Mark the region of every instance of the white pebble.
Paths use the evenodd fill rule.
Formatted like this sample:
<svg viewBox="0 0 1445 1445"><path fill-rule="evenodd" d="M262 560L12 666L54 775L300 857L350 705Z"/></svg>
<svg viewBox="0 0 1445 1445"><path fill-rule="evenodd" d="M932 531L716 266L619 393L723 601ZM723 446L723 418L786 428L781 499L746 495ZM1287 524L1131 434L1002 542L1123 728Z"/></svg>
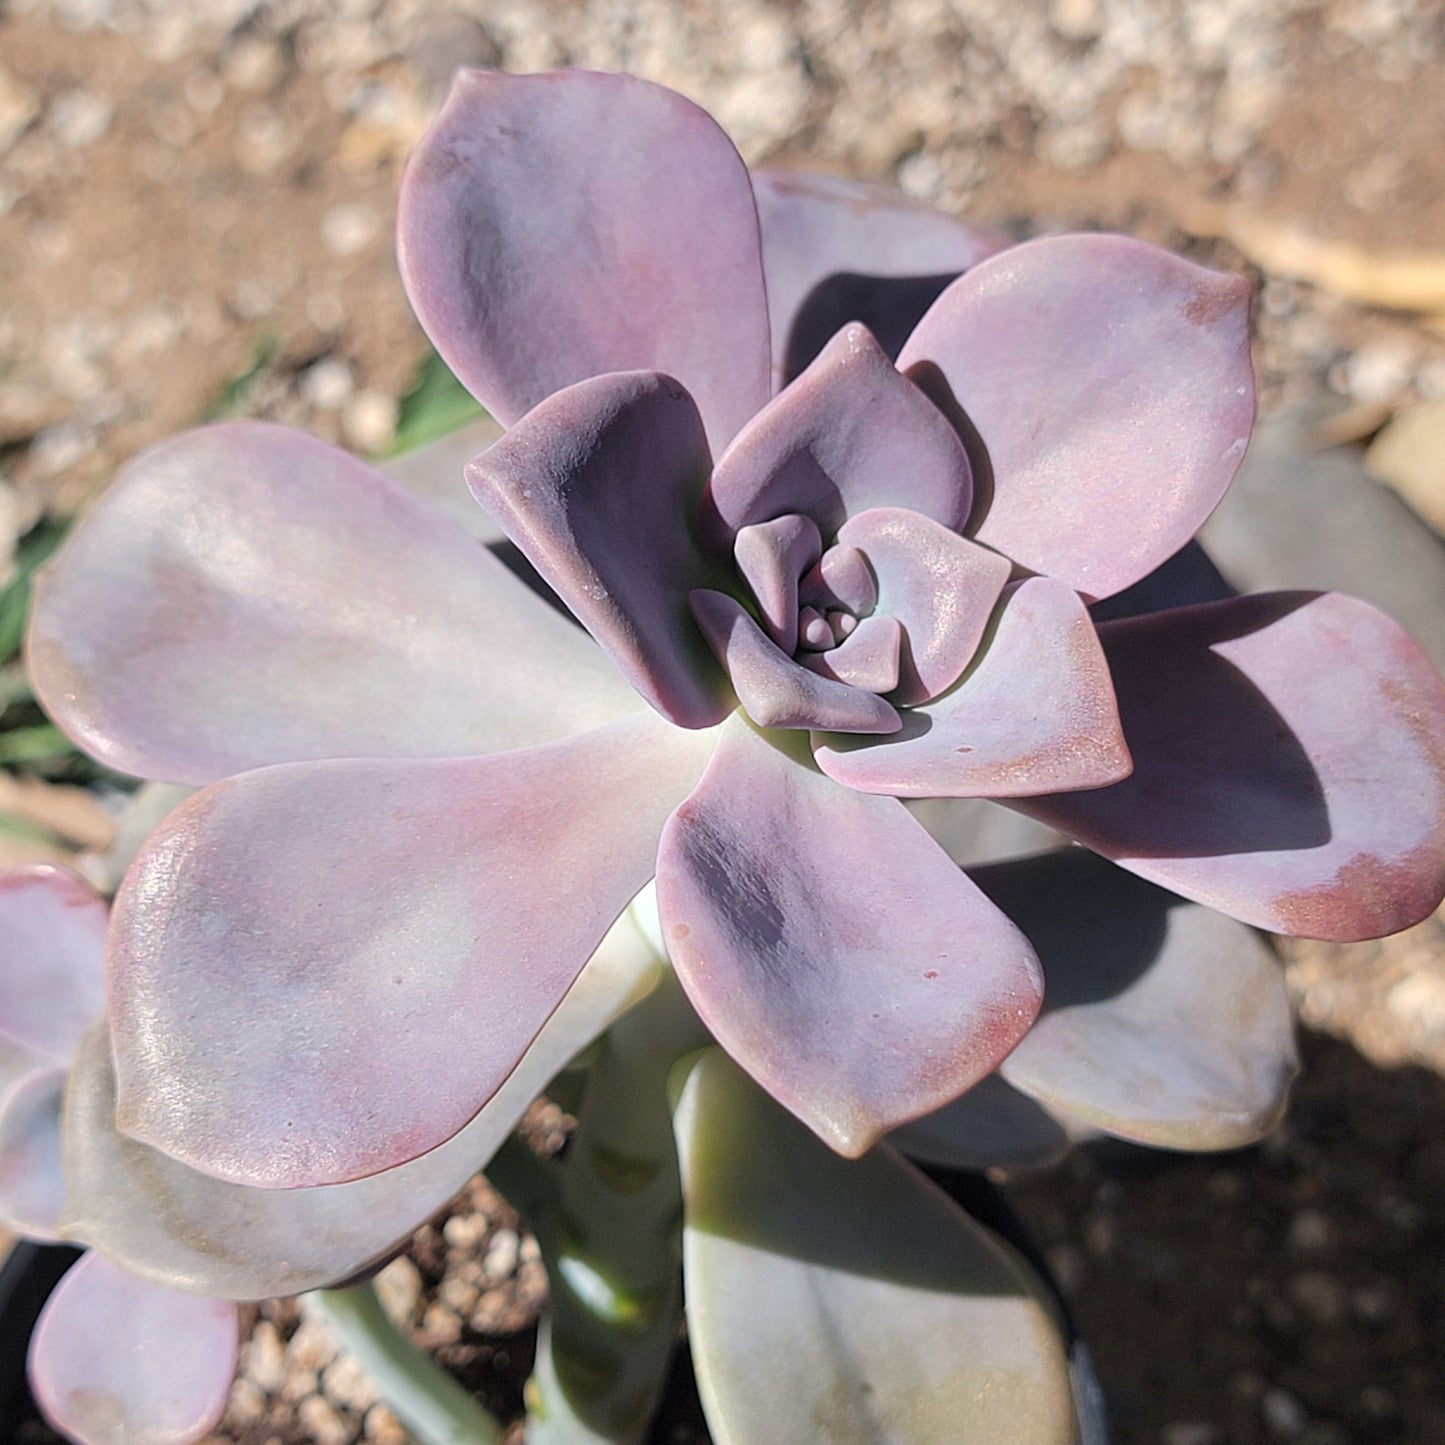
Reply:
<svg viewBox="0 0 1445 1445"><path fill-rule="evenodd" d="M329 252L338 257L351 256L366 248L379 234L381 227L380 218L372 208L362 203L340 203L329 208L324 215L321 224L321 237Z"/></svg>
<svg viewBox="0 0 1445 1445"><path fill-rule="evenodd" d="M322 410L338 410L351 398L354 390L354 382L350 368L345 362L335 358L326 358L312 365L301 376L299 386L300 395L309 404Z"/></svg>
<svg viewBox="0 0 1445 1445"><path fill-rule="evenodd" d="M49 112L48 123L51 132L59 143L68 148L81 148L99 139L110 126L114 113L113 105L102 96L82 89L75 89L64 93L56 99Z"/></svg>

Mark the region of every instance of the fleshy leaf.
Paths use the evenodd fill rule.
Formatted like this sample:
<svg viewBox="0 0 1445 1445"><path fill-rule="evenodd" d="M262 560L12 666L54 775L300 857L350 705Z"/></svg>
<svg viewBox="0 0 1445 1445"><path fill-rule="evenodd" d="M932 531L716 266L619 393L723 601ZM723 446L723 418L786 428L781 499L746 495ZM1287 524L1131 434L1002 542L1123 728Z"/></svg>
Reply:
<svg viewBox="0 0 1445 1445"><path fill-rule="evenodd" d="M888 1141L910 1158L930 1165L959 1170L1043 1168L1062 1159L1070 1147L1070 1134L1043 1106L1005 1081L997 1071L942 1108L894 1131Z"/></svg>
<svg viewBox="0 0 1445 1445"><path fill-rule="evenodd" d="M214 1429L224 1413L235 1371L239 1329L235 1304L185 1293L145 1281L91 1251L67 1272L43 1309L31 1339L28 1366L32 1391L48 1422L77 1445L189 1445Z"/></svg>
<svg viewBox="0 0 1445 1445"><path fill-rule="evenodd" d="M494 416L509 426L552 393L585 378L615 371L656 370L675 376L698 400L713 449L718 452L770 394L768 325L756 214L748 173L731 142L706 113L673 91L627 76L573 71L521 76L474 70L461 72L442 111L411 157L402 186L397 246L404 284L423 327L452 370Z"/></svg>
<svg viewBox="0 0 1445 1445"><path fill-rule="evenodd" d="M969 459L948 421L911 381L897 371L865 327L852 323L841 330L806 371L749 423L716 465L700 517L708 541L724 545L740 528L792 512L810 516L828 541L848 516L876 506L905 506L954 529L963 526L973 495Z"/></svg>
<svg viewBox="0 0 1445 1445"><path fill-rule="evenodd" d="M859 320L867 323L891 357L948 281L1009 243L1009 237L930 209L891 189L830 176L763 170L752 176L761 227L776 387L793 379L846 321Z"/></svg>
<svg viewBox="0 0 1445 1445"><path fill-rule="evenodd" d="M698 786L667 823L658 853L657 898L664 935L680 980L712 1035L762 1086L843 1155L860 1155L889 1129L938 1107L987 1074L1021 1037L1037 1011L1041 982L1033 954L1012 924L990 905L899 802L844 790L735 718Z"/></svg>
<svg viewBox="0 0 1445 1445"><path fill-rule="evenodd" d="M863 619L839 645L826 652L806 654L801 659L802 665L820 675L875 694L892 693L899 681L903 636L901 624L895 616L875 615Z"/></svg>
<svg viewBox="0 0 1445 1445"><path fill-rule="evenodd" d="M104 954L107 922L106 906L88 885L69 870L48 864L36 864L0 872L0 1037L0 1061L7 1042L20 1045L29 1057L67 1064L81 1036L105 1008ZM0 1094L6 1081L0 1062Z"/></svg>
<svg viewBox="0 0 1445 1445"><path fill-rule="evenodd" d="M1065 1348L1043 1289L1018 1258L885 1145L853 1163L833 1157L715 1050L700 1055L685 1079L675 1117L684 1193L684 1274L689 1340L708 1427L718 1445L755 1445L761 1441L828 1441L830 1445L955 1445L961 1441L1008 1441L1010 1445L1073 1445L1075 1435Z"/></svg>
<svg viewBox="0 0 1445 1445"><path fill-rule="evenodd" d="M469 755L546 741L625 714L637 701L590 642L459 529L379 473L336 447L274 425L246 422L208 427L170 439L133 460L39 579L29 642L30 668L42 703L86 750L120 771L167 781L200 784L268 763L327 757Z"/></svg>
<svg viewBox="0 0 1445 1445"><path fill-rule="evenodd" d="M1239 1148L1259 1140L1281 1117L1296 1067L1291 1018L1281 967L1261 938L1245 925L1144 882L1079 848L978 870L972 876L987 895L1021 927L1040 956L1046 984L1044 1008L1028 1035L1001 1066L1001 1074L1017 1089L1098 1128L1145 1145L1186 1150Z"/></svg>
<svg viewBox="0 0 1445 1445"><path fill-rule="evenodd" d="M39 1068L18 1081L0 1101L0 1221L11 1231L30 1238L53 1241L60 1237L58 1229L65 1189L61 1152L60 1114L68 1070L58 1067Z"/></svg>
<svg viewBox="0 0 1445 1445"><path fill-rule="evenodd" d="M339 1183L405 1162L449 1139L496 1093L627 902L649 878L661 824L696 779L715 741L711 734L682 731L645 713L576 737L498 758L322 762L260 770L209 788L172 813L134 863L114 907L109 965L121 1129L218 1178L272 1187Z"/></svg>
<svg viewBox="0 0 1445 1445"><path fill-rule="evenodd" d="M1337 594L1278 593L1244 597L1104 625L1099 628L1136 767L1130 779L1093 792L1010 802L1134 872L1237 918L1277 932L1341 941L1380 936L1414 924L1433 910L1445 892L1445 685L1406 633L1372 606Z"/></svg>
<svg viewBox="0 0 1445 1445"><path fill-rule="evenodd" d="M68 1191L62 1228L67 1237L101 1248L142 1274L177 1287L238 1300L296 1294L349 1279L391 1252L483 1167L532 1101L562 1069L651 984L662 961L638 931L628 912L620 918L512 1073L476 1117L448 1142L399 1167L344 1184L287 1190L259 1189L214 1179L118 1132L115 1121L115 1081L108 1034L102 1025L83 1045L72 1077L65 1128Z"/></svg>
<svg viewBox="0 0 1445 1445"><path fill-rule="evenodd" d="M898 364L943 404L961 407L986 456L990 475L979 483L985 506L969 527L978 539L1034 572L1061 578L1091 599L1106 597L1144 576L1187 542L1219 501L1244 454L1252 425L1254 396L1248 333L1250 287L1243 278L1212 272L1143 242L1115 235L1048 237L1013 247L981 263L942 294L904 347Z"/></svg>
<svg viewBox="0 0 1445 1445"><path fill-rule="evenodd" d="M903 713L903 727L890 738L876 741L833 735L815 737L815 757L824 773L851 788L901 797L955 796L1010 797L1055 789L1096 788L1128 774L1130 762L1100 641L1078 596L1065 585L1049 578L1030 578L1006 596L994 633L961 683L942 696Z"/></svg>
<svg viewBox="0 0 1445 1445"><path fill-rule="evenodd" d="M806 669L783 654L734 597L704 588L691 593L691 604L698 626L726 669L743 710L762 728L809 729L823 725L853 733L889 733L901 726L898 712L882 698Z"/></svg>
<svg viewBox="0 0 1445 1445"><path fill-rule="evenodd" d="M877 609L898 618L905 632L902 680L893 699L900 707L920 703L943 692L957 680L977 650L1011 569L1008 560L915 512L900 508L878 508L850 517L839 533L839 541L861 551L878 583Z"/></svg>
<svg viewBox="0 0 1445 1445"><path fill-rule="evenodd" d="M757 603L764 628L782 652L792 655L798 643L799 580L821 556L821 539L816 524L809 518L794 513L742 529L735 540L734 554L739 572Z"/></svg>
<svg viewBox="0 0 1445 1445"><path fill-rule="evenodd" d="M691 523L711 462L697 409L688 393L668 378L646 371L593 377L548 397L467 468L467 480L479 502L497 516L518 546L648 702L680 727L705 727L719 722L734 705L725 677L700 636L689 611L688 592L708 579L707 568L692 535Z"/></svg>

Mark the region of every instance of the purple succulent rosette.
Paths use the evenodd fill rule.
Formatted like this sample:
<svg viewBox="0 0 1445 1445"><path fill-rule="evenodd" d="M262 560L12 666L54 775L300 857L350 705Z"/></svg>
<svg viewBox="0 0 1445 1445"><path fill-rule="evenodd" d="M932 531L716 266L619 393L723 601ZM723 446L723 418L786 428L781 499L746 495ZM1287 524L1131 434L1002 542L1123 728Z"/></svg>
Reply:
<svg viewBox="0 0 1445 1445"><path fill-rule="evenodd" d="M628 77L573 72L538 76L465 74L408 168L399 223L402 272L421 322L452 369L509 431L468 469L468 482L615 665L448 525L355 460L275 427L231 425L184 435L138 459L43 578L30 648L39 695L87 750L128 772L210 786L172 815L136 861L117 900L109 985L119 1119L124 1132L216 1178L289 1189L357 1179L436 1150L497 1094L627 902L655 875L662 934L681 982L711 1033L750 1075L839 1152L854 1155L994 1073L1042 1099L1076 1102L1076 1029L1064 1010L1019 1048L1041 1006L1040 944L932 839L901 799L991 797L1047 822L1142 877L1256 926L1335 939L1380 935L1419 920L1445 893L1445 687L1401 628L1366 605L1331 593L1247 596L1096 625L1088 608L1147 576L1182 548L1218 502L1244 453L1253 417L1246 285L1125 237L1061 236L1014 246L861 187L749 173L718 126L681 96ZM1148 1007L1166 1015L1175 985L1159 985Z"/></svg>

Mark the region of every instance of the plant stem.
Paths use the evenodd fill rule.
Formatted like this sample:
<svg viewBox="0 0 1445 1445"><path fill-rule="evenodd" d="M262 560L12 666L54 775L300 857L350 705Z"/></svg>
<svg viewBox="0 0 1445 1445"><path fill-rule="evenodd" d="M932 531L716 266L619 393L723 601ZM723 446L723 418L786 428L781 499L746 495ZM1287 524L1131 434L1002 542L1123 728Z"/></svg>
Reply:
<svg viewBox="0 0 1445 1445"><path fill-rule="evenodd" d="M681 1304L681 1193L666 1082L675 1059L707 1039L669 968L653 993L611 1026L588 1075L574 1140L559 1170L560 1193L554 1206L532 1218L549 1274L551 1299L539 1339L537 1365L527 1387L529 1441L536 1445L580 1445L584 1442L631 1442L642 1438L660 1397L677 1338Z"/></svg>
<svg viewBox="0 0 1445 1445"><path fill-rule="evenodd" d="M420 1350L388 1316L371 1284L321 1291L308 1296L371 1379L400 1422L424 1445L501 1445L504 1431L500 1423L438 1364Z"/></svg>

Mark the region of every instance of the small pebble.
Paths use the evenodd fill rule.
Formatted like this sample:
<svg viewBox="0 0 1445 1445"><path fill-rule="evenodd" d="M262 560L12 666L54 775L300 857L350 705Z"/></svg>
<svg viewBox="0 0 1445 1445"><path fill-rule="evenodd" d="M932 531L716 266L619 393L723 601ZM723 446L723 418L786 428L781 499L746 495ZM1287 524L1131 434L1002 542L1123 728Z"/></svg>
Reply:
<svg viewBox="0 0 1445 1445"><path fill-rule="evenodd" d="M1293 1440L1300 1436L1308 1423L1307 1412L1299 1400L1288 1392L1276 1386L1265 1390L1260 1402L1261 1415L1266 1426L1273 1435L1280 1439Z"/></svg>
<svg viewBox="0 0 1445 1445"><path fill-rule="evenodd" d="M457 1276L453 1275L444 1279L438 1292L438 1300L459 1317L469 1316L476 1305L481 1293L478 1287Z"/></svg>
<svg viewBox="0 0 1445 1445"><path fill-rule="evenodd" d="M278 1393L284 1384L286 1373L285 1347L275 1326L271 1321L262 1319L257 1325L250 1340L247 1374L260 1389L268 1393Z"/></svg>
<svg viewBox="0 0 1445 1445"><path fill-rule="evenodd" d="M321 1374L321 1388L324 1395L337 1406L361 1414L378 1401L378 1393L370 1377L355 1358L347 1353L341 1353Z"/></svg>
<svg viewBox="0 0 1445 1445"><path fill-rule="evenodd" d="M1218 1428L1206 1422L1194 1421L1180 1421L1165 1425L1161 1431L1159 1445L1218 1445L1222 1438Z"/></svg>
<svg viewBox="0 0 1445 1445"><path fill-rule="evenodd" d="M1321 1271L1312 1270L1300 1273L1290 1280L1289 1289L1293 1298L1318 1324L1327 1325L1338 1323L1345 1311L1345 1293L1336 1281Z"/></svg>
<svg viewBox="0 0 1445 1445"><path fill-rule="evenodd" d="M421 1298L423 1286L422 1278L415 1264L405 1256L398 1256L381 1270L373 1283L384 1309L394 1321L404 1326L412 1325Z"/></svg>
<svg viewBox="0 0 1445 1445"><path fill-rule="evenodd" d="M295 1368L319 1371L337 1357L339 1350L338 1341L328 1325L317 1315L309 1314L304 1317L290 1341L287 1349L288 1365Z"/></svg>
<svg viewBox="0 0 1445 1445"><path fill-rule="evenodd" d="M333 1406L319 1396L313 1395L299 1402L297 1413L300 1422L310 1433L317 1445L347 1445L353 1434L352 1428Z"/></svg>
<svg viewBox="0 0 1445 1445"><path fill-rule="evenodd" d="M363 1428L365 1438L377 1445L408 1445L409 1438L402 1424L384 1403L377 1403L367 1412Z"/></svg>
<svg viewBox="0 0 1445 1445"><path fill-rule="evenodd" d="M351 368L343 360L328 358L314 363L300 377L298 389L303 400L314 407L325 410L338 410L353 396L354 384Z"/></svg>
<svg viewBox="0 0 1445 1445"><path fill-rule="evenodd" d="M374 209L361 203L340 203L329 208L323 216L321 224L321 238L328 251L338 258L351 256L363 250L377 238L381 229L380 219Z"/></svg>
<svg viewBox="0 0 1445 1445"><path fill-rule="evenodd" d="M455 1313L439 1301L428 1306L422 1321L422 1331L430 1347L437 1347L455 1343L461 1338L462 1322Z"/></svg>
<svg viewBox="0 0 1445 1445"><path fill-rule="evenodd" d="M483 1265L483 1273L488 1281L495 1283L510 1277L517 1269L520 1251L520 1240L516 1231L508 1229L498 1229L492 1237Z"/></svg>
<svg viewBox="0 0 1445 1445"><path fill-rule="evenodd" d="M47 119L49 129L61 146L73 149L84 147L101 138L109 127L114 115L114 107L104 97L83 89L74 89L64 93L52 104Z"/></svg>
<svg viewBox="0 0 1445 1445"><path fill-rule="evenodd" d="M254 1378L242 1376L234 1382L227 1409L227 1417L233 1424L245 1426L258 1421L266 1410L266 1393Z"/></svg>
<svg viewBox="0 0 1445 1445"><path fill-rule="evenodd" d="M1317 1210L1305 1209L1295 1215L1290 1224L1288 1234L1289 1248L1302 1252L1323 1250L1331 1244L1335 1233L1327 1217Z"/></svg>
<svg viewBox="0 0 1445 1445"><path fill-rule="evenodd" d="M487 1219L478 1213L455 1214L443 1225L443 1236L449 1246L458 1251L470 1252L476 1249L485 1239L489 1226Z"/></svg>

